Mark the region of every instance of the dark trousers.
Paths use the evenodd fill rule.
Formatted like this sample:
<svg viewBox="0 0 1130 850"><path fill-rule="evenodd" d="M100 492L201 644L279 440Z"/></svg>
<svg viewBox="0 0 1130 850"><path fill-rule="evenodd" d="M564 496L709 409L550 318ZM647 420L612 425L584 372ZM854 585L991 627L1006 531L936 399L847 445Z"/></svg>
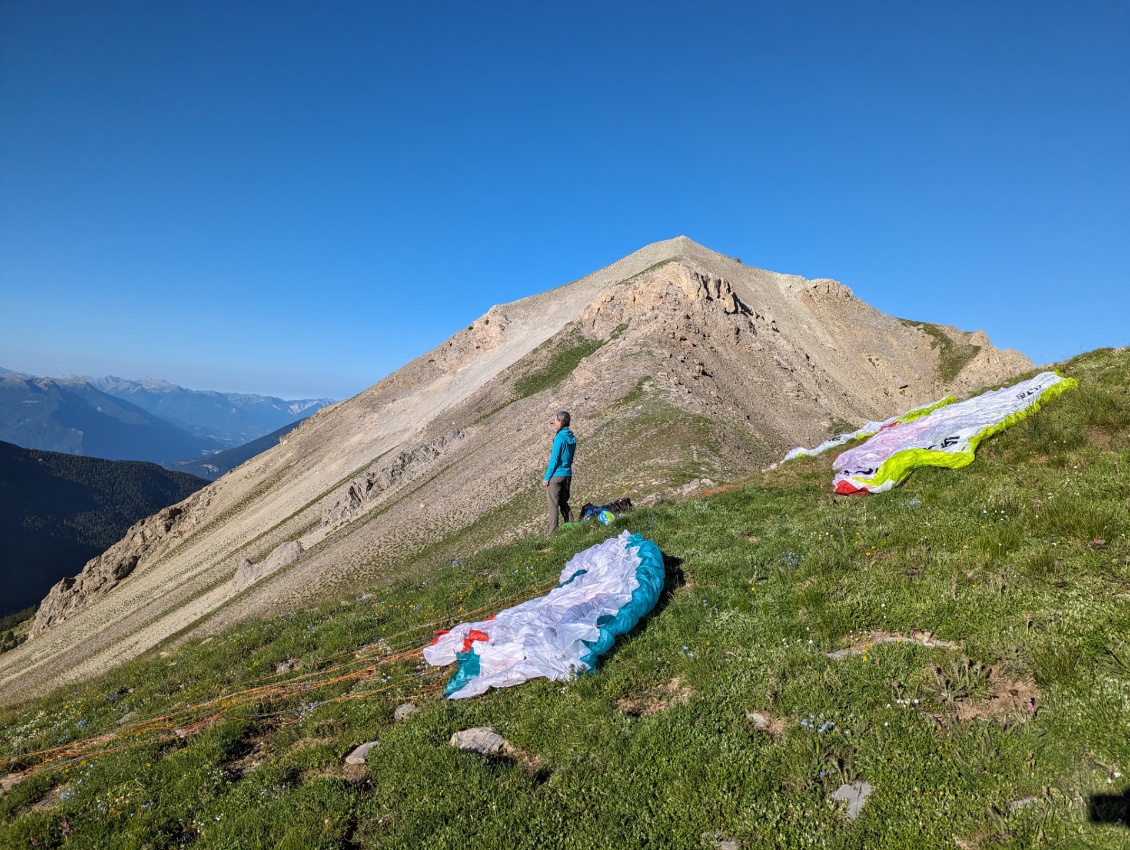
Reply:
<svg viewBox="0 0 1130 850"><path fill-rule="evenodd" d="M571 477L552 477L549 481L546 491L548 504L549 518L547 534L551 534L558 526L558 517L559 511L565 522L572 522L572 515L569 503Z"/></svg>

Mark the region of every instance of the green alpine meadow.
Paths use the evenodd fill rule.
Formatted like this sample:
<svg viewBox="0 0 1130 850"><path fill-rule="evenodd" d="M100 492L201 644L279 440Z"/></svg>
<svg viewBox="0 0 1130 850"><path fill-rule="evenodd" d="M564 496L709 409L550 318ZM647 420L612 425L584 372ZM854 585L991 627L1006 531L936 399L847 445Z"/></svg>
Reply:
<svg viewBox="0 0 1130 850"><path fill-rule="evenodd" d="M833 497L831 455L794 460L706 493L632 511L609 526L577 522L552 535L444 557L419 572L360 587L320 607L259 619L205 639L177 638L96 678L0 710L0 847L9 848L721 848L1121 848L1130 840L1130 352L1103 348L1057 366L1079 386L980 446L973 464L961 470L919 469L900 487L878 496ZM657 542L665 558L666 585L656 608L603 657L599 670L564 683L540 680L463 701L441 698L450 669L430 668L419 653L439 629L485 617L551 589L570 556L625 529ZM489 726L508 743L491 756L461 751L448 743L454 732ZM344 760L363 743L374 743L363 764Z"/></svg>

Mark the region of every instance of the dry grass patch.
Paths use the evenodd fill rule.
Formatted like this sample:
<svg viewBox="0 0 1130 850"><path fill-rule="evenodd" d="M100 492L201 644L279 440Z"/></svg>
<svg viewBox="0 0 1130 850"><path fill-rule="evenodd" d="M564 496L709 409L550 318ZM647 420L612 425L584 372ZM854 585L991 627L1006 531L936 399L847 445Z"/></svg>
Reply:
<svg viewBox="0 0 1130 850"><path fill-rule="evenodd" d="M955 700L949 704L949 711L958 721L967 722L976 719L983 719L1003 723L1019 718L1024 719L1034 715L1037 709L1036 701L1041 694L1035 683L1027 679L1016 679L1000 674L995 668L989 670L988 679L989 695L983 698Z"/></svg>
<svg viewBox="0 0 1130 850"><path fill-rule="evenodd" d="M894 643L909 642L917 643L928 648L958 649L958 644L935 638L932 632L924 631L911 631L907 634L879 630L864 632L860 634L845 648L829 653L828 657L834 660L840 660L852 655L863 655L875 646Z"/></svg>
<svg viewBox="0 0 1130 850"><path fill-rule="evenodd" d="M618 709L627 714L637 717L649 717L674 705L687 704L693 695L693 691L686 686L682 677L676 677L666 683L654 686L638 696L620 698L616 703Z"/></svg>
<svg viewBox="0 0 1130 850"><path fill-rule="evenodd" d="M332 764L305 770L298 774L299 783L303 784L322 779L338 779L353 783L359 783L368 780L372 775L371 771L367 764L355 764L343 763L341 764Z"/></svg>

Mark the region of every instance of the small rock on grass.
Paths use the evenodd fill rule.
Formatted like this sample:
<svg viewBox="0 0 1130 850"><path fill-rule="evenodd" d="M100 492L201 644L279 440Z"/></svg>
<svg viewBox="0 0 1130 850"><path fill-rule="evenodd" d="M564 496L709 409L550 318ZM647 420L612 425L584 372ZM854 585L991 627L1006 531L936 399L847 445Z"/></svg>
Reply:
<svg viewBox="0 0 1130 850"><path fill-rule="evenodd" d="M847 806L846 816L851 820L857 819L867 798L873 790L872 786L866 782L856 782L842 785L830 796L832 800L845 802Z"/></svg>
<svg viewBox="0 0 1130 850"><path fill-rule="evenodd" d="M742 850L745 844L718 832L707 832L702 835L703 846L715 850Z"/></svg>
<svg viewBox="0 0 1130 850"><path fill-rule="evenodd" d="M518 765L532 778L540 784L550 773L540 756L516 748L512 744L489 727L477 727L454 733L449 741L449 745L463 751L490 758L503 760Z"/></svg>
<svg viewBox="0 0 1130 850"><path fill-rule="evenodd" d="M395 709L393 717L395 722L402 722L406 720L412 715L416 713L421 709L413 702L409 702L400 705Z"/></svg>
<svg viewBox="0 0 1130 850"><path fill-rule="evenodd" d="M1039 802L1039 798L1034 796L1024 798L1015 800L1009 803L1009 809L1012 811L1017 811Z"/></svg>
<svg viewBox="0 0 1130 850"><path fill-rule="evenodd" d="M379 743L376 741L370 741L359 746L346 757L345 763L351 765L357 765L366 764L370 751Z"/></svg>
<svg viewBox="0 0 1130 850"><path fill-rule="evenodd" d="M756 711L748 711L745 716L755 728L762 730L768 730L770 725L770 719L765 715Z"/></svg>
<svg viewBox="0 0 1130 850"><path fill-rule="evenodd" d="M476 727L454 733L449 741L449 745L466 752L489 756L502 754L513 749L507 740L497 734L491 727Z"/></svg>

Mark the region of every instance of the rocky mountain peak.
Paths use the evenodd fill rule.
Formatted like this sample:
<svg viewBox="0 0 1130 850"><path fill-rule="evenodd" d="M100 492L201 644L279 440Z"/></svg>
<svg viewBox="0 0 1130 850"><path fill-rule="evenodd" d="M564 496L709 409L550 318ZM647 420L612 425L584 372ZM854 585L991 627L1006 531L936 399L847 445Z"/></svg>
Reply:
<svg viewBox="0 0 1130 850"><path fill-rule="evenodd" d="M835 423L881 419L952 392L962 395L1032 367L1026 357L992 348L982 334L886 317L832 279L809 280L754 268L681 237L651 244L571 284L492 308L439 345L353 398L319 411L280 442L197 493L174 519L145 524L70 584L61 583L34 640L0 657L0 696L35 685L37 669L52 670L60 677L90 674L174 635L201 635L248 617L292 608L396 570L428 570L469 548L501 541L541 526L544 498L540 483L554 410L570 409L579 443L573 495L579 502L657 498L693 479L735 480L780 457L784 449L825 439ZM84 600L74 600L74 588L90 588Z"/></svg>

